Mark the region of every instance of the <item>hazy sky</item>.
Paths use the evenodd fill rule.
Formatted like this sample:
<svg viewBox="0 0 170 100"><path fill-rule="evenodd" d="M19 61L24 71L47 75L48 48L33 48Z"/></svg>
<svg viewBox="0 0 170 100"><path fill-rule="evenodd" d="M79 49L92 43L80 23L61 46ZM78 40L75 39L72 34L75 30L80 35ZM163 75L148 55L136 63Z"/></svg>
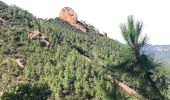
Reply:
<svg viewBox="0 0 170 100"><path fill-rule="evenodd" d="M62 8L66 6L73 8L76 13L77 13L79 17L80 18L77 19L86 21L86 23L91 24L103 31L107 32L109 37L120 41L123 42L122 35L121 37L120 31L120 27L119 29L120 24L126 22L127 16L129 15L133 15L135 19L140 20L138 21L143 21L144 25L143 34L147 34L150 38L150 39L149 43L154 44L170 44L170 0L1 0L9 4L14 4L26 10L27 10L33 14L38 17L45 18L54 18L59 16L59 13Z"/></svg>

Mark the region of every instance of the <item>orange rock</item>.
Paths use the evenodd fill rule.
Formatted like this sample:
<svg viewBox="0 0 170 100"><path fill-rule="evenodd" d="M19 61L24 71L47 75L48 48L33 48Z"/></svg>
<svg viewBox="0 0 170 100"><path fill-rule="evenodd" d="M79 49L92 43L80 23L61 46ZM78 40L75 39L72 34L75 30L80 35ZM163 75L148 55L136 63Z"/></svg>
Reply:
<svg viewBox="0 0 170 100"><path fill-rule="evenodd" d="M66 21L73 26L78 29L85 33L86 33L86 29L83 25L79 24L77 20L78 16L76 13L76 11L75 13L73 9L68 7L64 7L64 9L63 7L60 13L59 18L65 20Z"/></svg>
<svg viewBox="0 0 170 100"><path fill-rule="evenodd" d="M77 22L78 14L77 16L76 12L74 12L72 8L66 7L62 8L62 9L60 13L59 18L60 18L70 23L71 24L76 24Z"/></svg>
<svg viewBox="0 0 170 100"><path fill-rule="evenodd" d="M42 34L38 31L35 31L31 32L28 36L28 38L32 40L33 39L35 39L38 35Z"/></svg>
<svg viewBox="0 0 170 100"><path fill-rule="evenodd" d="M80 30L85 33L86 33L86 28L83 26L79 24L72 24L74 27Z"/></svg>
<svg viewBox="0 0 170 100"><path fill-rule="evenodd" d="M43 35L42 34L40 38L43 40L47 38Z"/></svg>
<svg viewBox="0 0 170 100"><path fill-rule="evenodd" d="M43 42L48 46L50 44L46 37L42 34L40 34L42 33L38 31L35 31L31 32L28 36L28 38L32 40L36 38L40 38L42 42Z"/></svg>
<svg viewBox="0 0 170 100"><path fill-rule="evenodd" d="M21 61L21 59L16 59L16 62L21 69L24 69L24 65L23 64Z"/></svg>
<svg viewBox="0 0 170 100"><path fill-rule="evenodd" d="M137 94L137 92L125 84L119 81L117 81L118 86L120 87L127 92L131 94Z"/></svg>

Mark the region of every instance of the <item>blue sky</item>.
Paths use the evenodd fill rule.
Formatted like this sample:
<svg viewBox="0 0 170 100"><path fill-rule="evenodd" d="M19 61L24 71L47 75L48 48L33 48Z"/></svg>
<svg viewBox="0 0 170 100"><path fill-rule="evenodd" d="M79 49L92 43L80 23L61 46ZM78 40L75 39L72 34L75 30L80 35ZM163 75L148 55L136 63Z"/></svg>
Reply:
<svg viewBox="0 0 170 100"><path fill-rule="evenodd" d="M9 4L14 4L26 10L27 10L33 14L38 17L45 18L54 18L59 16L59 13L62 8L66 6L73 8L76 13L77 13L79 17L80 18L77 19L86 21L86 23L91 24L98 28L102 31L107 32L109 37L115 39L119 41L124 42L120 32L120 27L119 29L120 24L126 22L127 16L129 15L133 15L136 20L143 21L144 25L143 34L147 34L150 38L149 43L154 44L170 44L170 15L169 11L170 7L170 0L1 0Z"/></svg>

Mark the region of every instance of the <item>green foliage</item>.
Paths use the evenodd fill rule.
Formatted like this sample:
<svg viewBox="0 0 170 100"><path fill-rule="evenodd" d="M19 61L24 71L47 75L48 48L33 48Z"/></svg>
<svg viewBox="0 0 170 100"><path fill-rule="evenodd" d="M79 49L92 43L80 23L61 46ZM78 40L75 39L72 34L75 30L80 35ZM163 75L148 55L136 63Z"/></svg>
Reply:
<svg viewBox="0 0 170 100"><path fill-rule="evenodd" d="M17 86L10 90L4 93L2 97L2 100L47 100L51 94L51 90L50 92L48 85L42 85L44 84L39 85L35 84L34 85L24 84L25 85L21 85Z"/></svg>
<svg viewBox="0 0 170 100"><path fill-rule="evenodd" d="M130 16L129 15L127 24L122 24L121 27L122 35L123 35L125 40L128 44L130 48L132 51L132 56L133 54L135 58L131 58L131 65L125 65L129 67L129 71L133 73L137 78L142 78L138 81L142 83L141 85L140 83L139 85L142 91L148 91L146 92L141 92L142 95L147 98L152 99L163 99L165 98L162 94L161 92L162 86L166 86L162 88L164 88L164 90L168 88L169 83L166 81L167 76L162 75L158 74L157 76L155 75L154 75L156 67L160 67L160 65L155 62L154 62L153 58L150 57L144 53L142 48L146 45L147 40L147 36L146 35L143 39L139 40L141 35L142 27L143 26L141 22L135 22L132 16ZM146 88L143 88L143 85L144 83Z"/></svg>

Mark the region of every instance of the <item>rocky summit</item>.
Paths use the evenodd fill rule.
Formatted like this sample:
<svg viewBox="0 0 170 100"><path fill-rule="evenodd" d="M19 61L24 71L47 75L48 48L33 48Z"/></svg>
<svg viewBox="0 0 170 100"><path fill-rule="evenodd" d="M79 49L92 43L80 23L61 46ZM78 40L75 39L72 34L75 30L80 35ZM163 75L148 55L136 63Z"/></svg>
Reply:
<svg viewBox="0 0 170 100"><path fill-rule="evenodd" d="M77 19L78 17L77 13L71 8L69 7L66 7L62 8L62 9L60 13L59 18L64 20L68 22L68 23L72 25L76 28L80 30L85 33L86 33L86 29L83 25L82 26L80 22L79 24Z"/></svg>
<svg viewBox="0 0 170 100"><path fill-rule="evenodd" d="M107 33L102 31L91 25L86 24L86 22L81 20L82 21L78 21L78 15L72 8L68 7L63 7L65 8L62 8L61 12L60 10L59 18L67 22L73 26L77 29L78 29L82 32L86 33L90 30L89 27L92 27L92 31L93 29L94 31L102 36L107 37Z"/></svg>
<svg viewBox="0 0 170 100"><path fill-rule="evenodd" d="M63 7L60 13L59 18L60 18L70 23L71 24L76 24L77 22L77 20L78 16L76 12L74 12L72 8L68 7L64 7L64 9Z"/></svg>

